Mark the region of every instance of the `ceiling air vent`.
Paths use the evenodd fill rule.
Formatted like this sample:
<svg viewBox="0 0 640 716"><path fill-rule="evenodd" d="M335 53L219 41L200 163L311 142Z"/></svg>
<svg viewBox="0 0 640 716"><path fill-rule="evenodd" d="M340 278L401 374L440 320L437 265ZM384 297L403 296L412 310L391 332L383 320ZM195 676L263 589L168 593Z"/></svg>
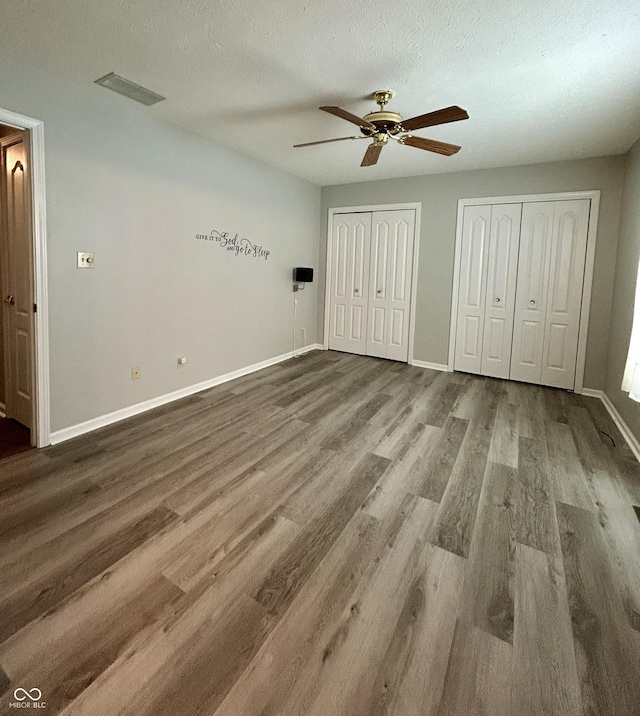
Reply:
<svg viewBox="0 0 640 716"><path fill-rule="evenodd" d="M166 98L112 72L94 81L96 84L100 85L145 105L149 106L159 102L165 100Z"/></svg>

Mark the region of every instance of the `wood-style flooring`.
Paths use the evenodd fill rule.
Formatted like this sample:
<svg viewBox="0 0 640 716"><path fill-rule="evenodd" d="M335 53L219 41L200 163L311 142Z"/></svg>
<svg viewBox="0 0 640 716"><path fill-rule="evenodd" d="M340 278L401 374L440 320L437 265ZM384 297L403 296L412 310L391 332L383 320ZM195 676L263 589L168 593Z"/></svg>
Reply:
<svg viewBox="0 0 640 716"><path fill-rule="evenodd" d="M314 352L63 444L0 461L0 714L15 714L16 688L41 690L42 713L70 716L267 716L383 716L523 716L597 714L633 716L640 713L640 468L600 401L552 389L461 374L440 373L388 361L331 352Z"/></svg>
<svg viewBox="0 0 640 716"><path fill-rule="evenodd" d="M19 423L11 419L5 418L0 418L0 459L31 449L30 438L30 430Z"/></svg>

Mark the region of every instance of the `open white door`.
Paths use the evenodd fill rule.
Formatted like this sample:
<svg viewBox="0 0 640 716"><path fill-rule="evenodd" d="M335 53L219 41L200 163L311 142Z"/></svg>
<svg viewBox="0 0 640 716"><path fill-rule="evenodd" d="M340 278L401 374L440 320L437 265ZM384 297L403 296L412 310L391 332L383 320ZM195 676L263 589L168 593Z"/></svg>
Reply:
<svg viewBox="0 0 640 716"><path fill-rule="evenodd" d="M33 356L34 334L33 268L31 225L29 159L23 135L2 139L2 175L4 204L2 208L4 244L3 298L5 354L6 414L29 428L33 428Z"/></svg>
<svg viewBox="0 0 640 716"><path fill-rule="evenodd" d="M408 358L409 328L412 268L414 248L415 214L413 210L375 211L372 216L367 341L366 355L407 362Z"/></svg>

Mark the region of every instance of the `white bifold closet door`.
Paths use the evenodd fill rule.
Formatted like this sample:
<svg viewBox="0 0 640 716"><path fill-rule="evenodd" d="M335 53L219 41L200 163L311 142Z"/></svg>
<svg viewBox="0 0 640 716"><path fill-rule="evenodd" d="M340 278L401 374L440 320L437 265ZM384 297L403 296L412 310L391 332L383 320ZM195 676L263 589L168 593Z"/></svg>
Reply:
<svg viewBox="0 0 640 716"><path fill-rule="evenodd" d="M330 314L329 349L362 354L366 354L367 309L368 305L370 241L372 216L370 212L334 215L334 220L332 240L332 262L330 296Z"/></svg>
<svg viewBox="0 0 640 716"><path fill-rule="evenodd" d="M332 235L329 316L329 349L403 361L408 361L409 341L409 328L415 232L415 210L391 210L387 211L334 214Z"/></svg>
<svg viewBox="0 0 640 716"><path fill-rule="evenodd" d="M519 235L522 209L522 204L468 206L464 208L458 311L456 330L456 348L454 369L502 378L509 378L510 367Z"/></svg>
<svg viewBox="0 0 640 716"><path fill-rule="evenodd" d="M534 202L525 204L523 210L518 271L511 371L511 379L573 390L574 385L590 206L590 200Z"/></svg>
<svg viewBox="0 0 640 716"><path fill-rule="evenodd" d="M408 361L409 324L415 214L412 210L373 212L372 218L368 302L368 311L366 355L403 361Z"/></svg>

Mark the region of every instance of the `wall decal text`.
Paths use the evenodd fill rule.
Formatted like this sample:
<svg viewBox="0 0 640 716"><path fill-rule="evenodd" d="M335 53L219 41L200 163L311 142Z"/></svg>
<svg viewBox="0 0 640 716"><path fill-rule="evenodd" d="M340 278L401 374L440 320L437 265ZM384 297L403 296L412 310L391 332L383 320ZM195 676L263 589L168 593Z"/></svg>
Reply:
<svg viewBox="0 0 640 716"><path fill-rule="evenodd" d="M245 238L241 238L236 233L232 238L228 232L220 232L216 230L212 230L209 235L203 234L197 234L196 239L202 241L209 241L214 242L222 248L232 252L237 256L248 256L267 260L272 253L261 245L257 245Z"/></svg>

